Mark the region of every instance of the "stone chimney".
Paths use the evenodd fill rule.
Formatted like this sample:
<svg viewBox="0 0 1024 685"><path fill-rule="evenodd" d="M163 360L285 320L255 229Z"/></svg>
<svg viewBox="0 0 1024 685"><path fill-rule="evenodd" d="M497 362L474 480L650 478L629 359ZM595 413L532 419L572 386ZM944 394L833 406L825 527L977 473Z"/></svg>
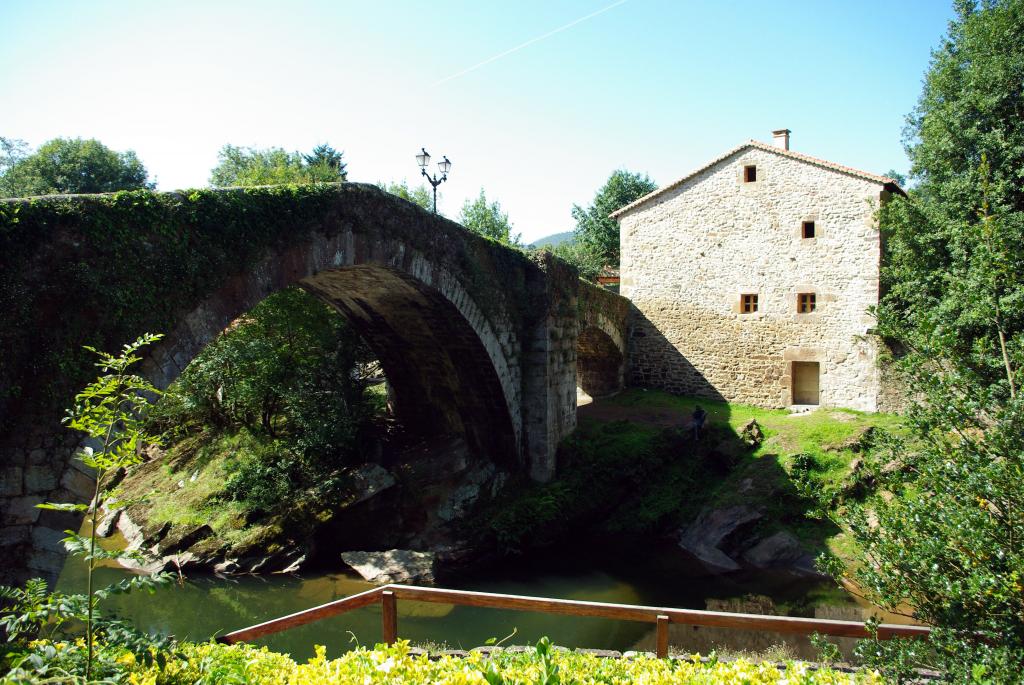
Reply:
<svg viewBox="0 0 1024 685"><path fill-rule="evenodd" d="M790 150L790 138L791 130L787 129L781 129L772 131L774 145L785 150Z"/></svg>

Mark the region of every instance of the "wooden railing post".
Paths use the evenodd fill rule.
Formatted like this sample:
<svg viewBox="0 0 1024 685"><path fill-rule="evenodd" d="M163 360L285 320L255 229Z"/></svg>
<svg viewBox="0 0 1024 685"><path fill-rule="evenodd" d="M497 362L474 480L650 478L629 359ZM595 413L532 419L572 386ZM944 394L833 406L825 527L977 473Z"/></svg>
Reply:
<svg viewBox="0 0 1024 685"><path fill-rule="evenodd" d="M669 628L670 618L665 615L658 615L656 618L656 656L659 658L668 658L669 636Z"/></svg>
<svg viewBox="0 0 1024 685"><path fill-rule="evenodd" d="M394 592L385 590L381 594L382 618L382 639L385 644L390 645L396 643L398 630L397 601Z"/></svg>

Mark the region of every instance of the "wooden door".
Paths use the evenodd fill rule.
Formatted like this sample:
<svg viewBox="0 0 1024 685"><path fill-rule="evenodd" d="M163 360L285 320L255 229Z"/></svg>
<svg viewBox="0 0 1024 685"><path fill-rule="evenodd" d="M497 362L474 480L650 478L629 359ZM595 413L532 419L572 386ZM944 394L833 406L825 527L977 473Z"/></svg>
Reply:
<svg viewBox="0 0 1024 685"><path fill-rule="evenodd" d="M819 405L819 378L820 370L818 362L792 362L792 399L794 405Z"/></svg>

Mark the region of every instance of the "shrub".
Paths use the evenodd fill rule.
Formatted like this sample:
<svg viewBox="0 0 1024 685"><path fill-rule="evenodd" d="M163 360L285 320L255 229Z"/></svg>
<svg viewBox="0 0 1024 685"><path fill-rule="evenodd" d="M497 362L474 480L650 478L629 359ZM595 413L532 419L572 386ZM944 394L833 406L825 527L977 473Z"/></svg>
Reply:
<svg viewBox="0 0 1024 685"><path fill-rule="evenodd" d="M252 510L263 513L268 513L276 509L296 487L293 476L294 467L291 459L287 456L272 460L250 455L242 458L231 467L233 470L224 485L224 494L227 498L244 503Z"/></svg>
<svg viewBox="0 0 1024 685"><path fill-rule="evenodd" d="M156 664L140 668L138 664L131 664L130 681L142 685L182 685L200 682L210 685L244 682L258 684L323 685L347 683L388 683L394 685L406 683L507 683L620 683L641 682L653 685L673 683L747 683L751 685L774 683L828 684L851 683L882 683L881 679L875 672L843 673L828 669L814 670L804 663L790 661L782 670L773 663L754 663L744 660L702 663L699 659L657 659L646 657L631 659L602 659L589 654L555 651L543 639L536 649L520 653L501 652L489 659L475 652L466 658L444 657L433 662L424 656L410 654L408 642L401 641L394 646L356 649L336 659L328 659L324 648L318 646L316 656L304 664L297 664L288 657L262 648L241 645L181 644L179 656L162 669Z"/></svg>

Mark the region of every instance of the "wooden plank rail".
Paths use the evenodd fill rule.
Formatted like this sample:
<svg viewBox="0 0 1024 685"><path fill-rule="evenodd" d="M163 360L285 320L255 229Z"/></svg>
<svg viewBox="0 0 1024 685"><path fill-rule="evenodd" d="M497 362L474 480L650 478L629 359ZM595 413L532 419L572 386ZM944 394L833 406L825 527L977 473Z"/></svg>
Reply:
<svg viewBox="0 0 1024 685"><path fill-rule="evenodd" d="M370 590L350 596L312 608L232 632L219 638L219 642L230 644L249 641L281 632L288 629L308 624L323 619L338 615L379 602L384 588L375 588Z"/></svg>
<svg viewBox="0 0 1024 685"><path fill-rule="evenodd" d="M722 612L618 604L398 585L386 585L306 610L229 633L219 638L220 642L231 644L252 640L377 603L382 606L382 639L387 644L392 644L398 637L397 603L399 599L464 606L536 612L652 623L656 624L657 655L664 658L668 652L668 627L670 623L700 626L765 631L809 635L813 633L841 637L863 638L871 636L863 622ZM880 639L926 637L931 629L925 626L881 624L876 631Z"/></svg>

